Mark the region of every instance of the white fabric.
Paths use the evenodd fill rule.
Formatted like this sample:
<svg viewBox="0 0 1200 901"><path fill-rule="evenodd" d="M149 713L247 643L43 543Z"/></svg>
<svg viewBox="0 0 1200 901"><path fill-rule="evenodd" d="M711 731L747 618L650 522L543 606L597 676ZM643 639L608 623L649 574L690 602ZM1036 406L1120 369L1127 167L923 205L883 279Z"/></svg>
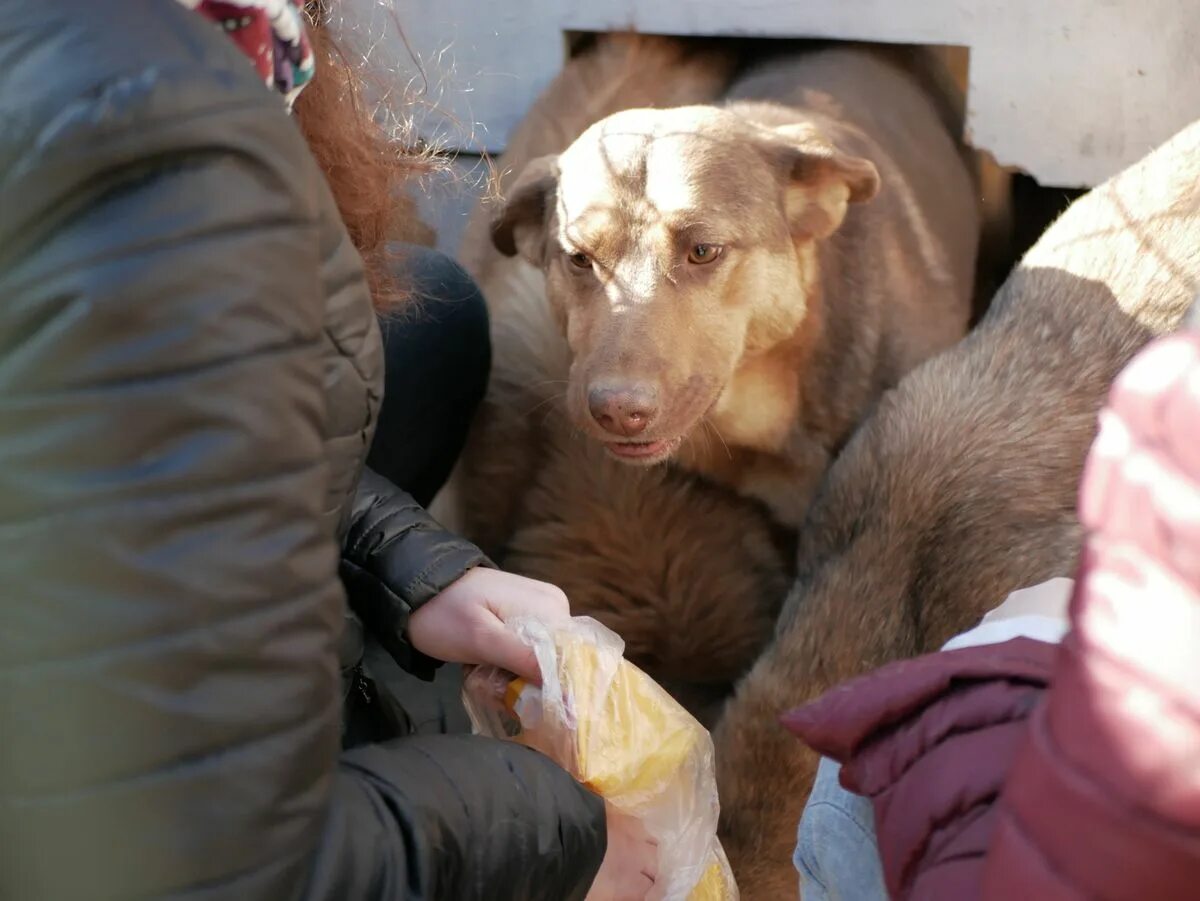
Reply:
<svg viewBox="0 0 1200 901"><path fill-rule="evenodd" d="M1068 608L1075 580L1067 578L1055 578L1043 583L1016 591L1010 594L1001 605L988 612L977 626L953 638L943 646L942 651L999 643L1018 637L1027 637L1053 644L1061 642L1069 627Z"/></svg>

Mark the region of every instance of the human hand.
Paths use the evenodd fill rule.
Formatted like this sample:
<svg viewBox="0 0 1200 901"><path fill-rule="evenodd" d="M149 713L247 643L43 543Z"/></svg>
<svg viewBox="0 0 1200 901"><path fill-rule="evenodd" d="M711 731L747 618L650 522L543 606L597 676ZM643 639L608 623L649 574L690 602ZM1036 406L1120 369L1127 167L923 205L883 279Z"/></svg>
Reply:
<svg viewBox="0 0 1200 901"><path fill-rule="evenodd" d="M411 615L408 626L409 640L415 648L427 656L450 662L475 665L494 665L538 684L541 678L535 654L505 625L516 618L527 617L549 624L570 619L570 608L565 594L554 585L493 569L473 568Z"/></svg>
<svg viewBox="0 0 1200 901"><path fill-rule="evenodd" d="M621 813L606 803L608 841L606 854L585 901L646 901L654 887L658 873L658 848L639 821Z"/></svg>

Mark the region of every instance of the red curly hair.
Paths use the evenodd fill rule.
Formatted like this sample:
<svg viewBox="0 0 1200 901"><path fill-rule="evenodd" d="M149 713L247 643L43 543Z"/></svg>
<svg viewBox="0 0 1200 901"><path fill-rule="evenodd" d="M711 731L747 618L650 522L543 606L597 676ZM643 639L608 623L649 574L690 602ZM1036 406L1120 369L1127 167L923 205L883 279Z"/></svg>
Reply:
<svg viewBox="0 0 1200 901"><path fill-rule="evenodd" d="M344 223L365 264L369 284L376 309L395 308L407 295L395 275L395 252L388 247L395 241L431 244L432 232L419 221L415 203L406 190L412 177L428 168L430 160L387 132L364 102L365 82L363 69L351 64L329 28L329 11L325 0L310 0L305 7L311 21L310 35L316 60L316 76L295 101L295 114L308 145L328 181Z"/></svg>

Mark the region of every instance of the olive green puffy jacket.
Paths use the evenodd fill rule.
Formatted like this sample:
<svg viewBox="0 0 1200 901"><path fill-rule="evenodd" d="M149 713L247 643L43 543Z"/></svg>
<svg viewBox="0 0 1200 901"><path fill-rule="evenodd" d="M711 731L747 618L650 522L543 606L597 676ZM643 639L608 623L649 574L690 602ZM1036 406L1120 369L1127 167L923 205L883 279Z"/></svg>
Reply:
<svg viewBox="0 0 1200 901"><path fill-rule="evenodd" d="M474 562L472 548L446 534L401 493L358 481L379 400L381 352L360 265L319 172L281 102L219 31L174 1L0 0L0 900L97 901L104 899L479 899L582 898L604 852L603 805L545 759L520 747L469 737L421 737L339 754L341 703L338 651L347 606L338 573L341 539L354 542L353 571L377 585L376 620L402 631L405 614Z"/></svg>

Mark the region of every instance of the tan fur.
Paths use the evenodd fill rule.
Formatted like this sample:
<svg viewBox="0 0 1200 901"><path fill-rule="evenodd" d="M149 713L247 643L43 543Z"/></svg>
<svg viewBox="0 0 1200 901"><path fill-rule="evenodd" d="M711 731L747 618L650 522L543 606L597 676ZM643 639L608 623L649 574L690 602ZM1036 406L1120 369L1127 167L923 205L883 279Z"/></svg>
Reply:
<svg viewBox="0 0 1200 901"><path fill-rule="evenodd" d="M760 500L784 523L797 525L823 469L871 402L909 368L962 337L969 316L979 222L974 190L961 150L945 129L938 106L912 75L868 50L854 48L802 53L760 67L738 80L726 105L626 110L596 123L562 153L532 161L514 184L494 230L497 246L543 269L550 306L566 335L571 363L564 397L575 427L617 452L629 439L656 448L636 462L655 463L674 453L677 464ZM591 393L610 385L651 399L648 428L635 435L615 435L598 425L588 407ZM688 249L698 244L720 247L714 263L688 263Z"/></svg>
<svg viewBox="0 0 1200 901"><path fill-rule="evenodd" d="M498 160L497 194L505 196L520 173L536 158L563 151L591 125L614 112L636 107L665 107L712 101L724 92L736 64L735 54L703 42L687 42L659 36L621 33L602 36L594 47L570 60L509 137L504 155ZM513 268L518 264L496 250L489 235L495 204L483 203L474 209L467 223L459 256L460 262L480 284L490 282L496 269ZM503 295L487 297L493 308L507 300Z"/></svg>
<svg viewBox="0 0 1200 901"><path fill-rule="evenodd" d="M522 501L521 525L508 542L503 564L514 571L553 582L565 590L577 613L588 613L615 628L626 642L626 656L657 678L710 727L723 701L767 641L790 581L791 534L775 530L756 505L721 488L668 469L631 470L605 457L600 447L580 439L562 424L548 431L545 461Z"/></svg>
<svg viewBox="0 0 1200 901"><path fill-rule="evenodd" d="M867 420L829 472L801 535L798 581L782 612L772 644L738 689L715 734L722 805L722 834L746 901L776 901L797 896L797 878L790 862L796 826L813 778L817 758L779 727L776 716L850 677L892 660L936 649L1018 588L1073 573L1081 536L1074 508L1082 462L1094 434L1096 415L1114 376L1150 337L1173 329L1200 288L1200 122L1129 170L1076 202L1043 236L1003 287L985 320L961 345L910 373Z"/></svg>

